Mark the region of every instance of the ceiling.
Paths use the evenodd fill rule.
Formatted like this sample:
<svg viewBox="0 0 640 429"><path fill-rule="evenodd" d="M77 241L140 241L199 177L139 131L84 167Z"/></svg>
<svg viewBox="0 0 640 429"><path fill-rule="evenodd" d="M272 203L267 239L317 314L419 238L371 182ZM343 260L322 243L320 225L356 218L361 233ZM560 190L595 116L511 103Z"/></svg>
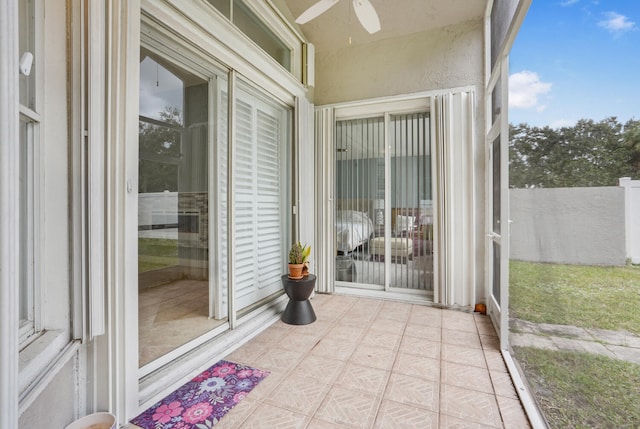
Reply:
<svg viewBox="0 0 640 429"><path fill-rule="evenodd" d="M377 12L381 23L381 31L370 35L366 32L360 24L353 10L352 0L339 0L339 2L321 15L300 27L308 40L315 45L317 52L329 51L347 47L351 45L364 44L407 35L447 26L457 23L482 18L487 4L487 0L369 0ZM291 12L294 19L319 0L283 0Z"/></svg>

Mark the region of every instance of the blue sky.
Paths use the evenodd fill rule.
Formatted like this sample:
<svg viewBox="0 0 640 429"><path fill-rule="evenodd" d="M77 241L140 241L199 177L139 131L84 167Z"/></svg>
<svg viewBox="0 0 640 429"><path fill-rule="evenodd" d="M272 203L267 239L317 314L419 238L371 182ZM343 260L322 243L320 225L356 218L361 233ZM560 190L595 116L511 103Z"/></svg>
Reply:
<svg viewBox="0 0 640 429"><path fill-rule="evenodd" d="M640 0L533 0L528 13L512 48L510 56L509 109L509 120L513 125L524 122L534 126L549 126L554 127L574 125L579 119L591 119L598 121L614 115L622 124L631 118L640 119Z"/></svg>

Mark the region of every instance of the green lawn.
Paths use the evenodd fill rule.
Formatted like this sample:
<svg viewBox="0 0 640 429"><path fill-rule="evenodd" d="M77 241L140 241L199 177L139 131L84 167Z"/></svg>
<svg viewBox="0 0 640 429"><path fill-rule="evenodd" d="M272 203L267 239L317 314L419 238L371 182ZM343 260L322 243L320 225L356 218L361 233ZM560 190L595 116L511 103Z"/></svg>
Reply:
<svg viewBox="0 0 640 429"><path fill-rule="evenodd" d="M640 266L609 267L564 265L510 261L510 316L538 323L573 325L581 327L628 331L640 336ZM520 364L547 420L552 428L640 428L640 365L583 353L526 348L515 348L515 358Z"/></svg>
<svg viewBox="0 0 640 429"><path fill-rule="evenodd" d="M531 348L516 348L515 355L524 371L538 401L551 428L640 428L640 365L589 354L546 350Z"/></svg>
<svg viewBox="0 0 640 429"><path fill-rule="evenodd" d="M510 266L510 316L538 323L573 325L586 328L598 328L612 330L625 330L640 336L640 266L609 267L565 265L511 261Z"/></svg>
<svg viewBox="0 0 640 429"><path fill-rule="evenodd" d="M143 238L138 238L138 266L139 272L143 272L155 269L174 266L178 264L178 251L177 240L165 239Z"/></svg>

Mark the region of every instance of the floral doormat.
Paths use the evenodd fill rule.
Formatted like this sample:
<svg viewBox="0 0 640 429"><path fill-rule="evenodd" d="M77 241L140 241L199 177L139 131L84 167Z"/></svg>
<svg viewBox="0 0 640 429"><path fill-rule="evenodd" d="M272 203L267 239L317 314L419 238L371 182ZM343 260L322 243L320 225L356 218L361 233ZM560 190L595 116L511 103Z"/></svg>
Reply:
<svg viewBox="0 0 640 429"><path fill-rule="evenodd" d="M263 379L267 376L269 372L222 360L217 363L194 378L138 416L132 419L132 423L144 429L205 429L213 427L222 417L245 397Z"/></svg>

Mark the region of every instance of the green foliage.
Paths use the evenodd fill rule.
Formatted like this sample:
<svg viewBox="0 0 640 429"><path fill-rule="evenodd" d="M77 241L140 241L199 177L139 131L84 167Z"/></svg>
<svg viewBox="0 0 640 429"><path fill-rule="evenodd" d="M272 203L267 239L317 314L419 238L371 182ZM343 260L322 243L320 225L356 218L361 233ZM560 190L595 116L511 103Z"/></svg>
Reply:
<svg viewBox="0 0 640 429"><path fill-rule="evenodd" d="M548 188L561 187L617 186L619 177L637 178L640 173L640 121L630 120L623 126L613 117L597 122L584 119L577 122L575 126L553 129L547 126L542 128L522 124L510 126L510 185L515 188L544 187Z"/></svg>
<svg viewBox="0 0 640 429"><path fill-rule="evenodd" d="M546 418L551 428L636 428L640 426L640 365L590 354L517 347L515 351L515 355L523 369Z"/></svg>
<svg viewBox="0 0 640 429"><path fill-rule="evenodd" d="M509 285L511 316L532 322L571 325L587 328L597 328L611 330L625 330L640 336L640 266L630 266L616 267L567 265L511 261Z"/></svg>
<svg viewBox="0 0 640 429"><path fill-rule="evenodd" d="M299 241L291 246L289 253L289 264L302 264L306 262L308 257L310 253L310 246L305 245L303 246Z"/></svg>
<svg viewBox="0 0 640 429"><path fill-rule="evenodd" d="M182 113L176 108L167 107L165 111L159 113L159 121L167 126L148 122L141 119L139 123L139 150L140 154L139 167L139 193L174 191L178 191L178 168L181 156L182 124Z"/></svg>

